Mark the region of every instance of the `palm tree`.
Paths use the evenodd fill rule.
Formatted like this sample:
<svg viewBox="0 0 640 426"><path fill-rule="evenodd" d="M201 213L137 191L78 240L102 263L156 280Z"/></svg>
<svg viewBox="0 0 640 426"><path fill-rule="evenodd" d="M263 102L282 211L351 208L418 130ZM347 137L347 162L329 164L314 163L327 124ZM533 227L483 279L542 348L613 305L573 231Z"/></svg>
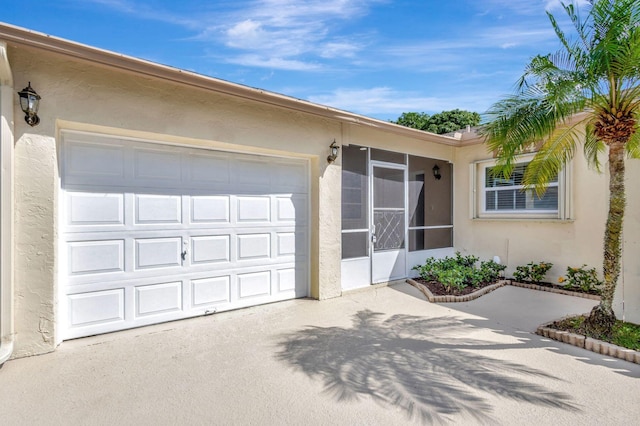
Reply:
<svg viewBox="0 0 640 426"><path fill-rule="evenodd" d="M489 121L483 129L489 150L497 152L497 173L508 177L513 170L518 154L534 150L536 154L526 170L523 182L540 195L544 193L546 186L573 157L578 147L582 147L588 164L601 171L600 155L608 155L609 187L609 208L604 237L603 282L602 301L592 311L586 323L595 331L609 332L616 319L612 306L615 289L620 273L621 239L625 206L625 157L640 158L640 134L639 129L640 105L640 0L590 0L584 20L575 4L562 4L575 29L575 37L568 37L552 14L546 12L562 46L558 52L544 56L538 55L531 60L517 84L516 92L493 105L487 113Z"/></svg>

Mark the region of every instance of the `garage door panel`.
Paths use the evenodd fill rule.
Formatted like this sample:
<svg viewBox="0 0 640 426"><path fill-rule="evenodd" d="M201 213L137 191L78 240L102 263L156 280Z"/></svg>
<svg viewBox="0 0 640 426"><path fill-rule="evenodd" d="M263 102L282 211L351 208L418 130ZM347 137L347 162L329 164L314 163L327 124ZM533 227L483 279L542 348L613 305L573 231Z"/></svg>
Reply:
<svg viewBox="0 0 640 426"><path fill-rule="evenodd" d="M237 235L237 242L238 252L237 259L240 261L246 260L265 259L270 258L271 248L271 234L267 233L262 234L255 234Z"/></svg>
<svg viewBox="0 0 640 426"><path fill-rule="evenodd" d="M305 296L308 291L308 162L304 161L152 144L105 137L80 135L74 133L71 141L64 140L61 173L63 187L61 233L63 237L60 268L64 275L62 287L68 310L65 339L118 330L225 310Z"/></svg>
<svg viewBox="0 0 640 426"><path fill-rule="evenodd" d="M188 155L187 159L188 163L189 178L189 182L198 186L204 185L208 187L212 184L227 185L231 182L230 167L229 169L230 159L229 155L215 155L199 154L197 155Z"/></svg>
<svg viewBox="0 0 640 426"><path fill-rule="evenodd" d="M261 272L243 274L238 274L237 278L238 288L238 296L239 300L244 300L258 296L266 296L271 294L271 271L263 271Z"/></svg>
<svg viewBox="0 0 640 426"><path fill-rule="evenodd" d="M196 308L216 305L221 304L225 304L230 302L231 286L231 277L228 275L218 277L204 278L191 280L191 295L192 307Z"/></svg>
<svg viewBox="0 0 640 426"><path fill-rule="evenodd" d="M182 180L182 175L181 158L180 154L166 150L134 149L134 178L141 183L152 181L156 187L159 181L167 181L171 184L176 184Z"/></svg>
<svg viewBox="0 0 640 426"><path fill-rule="evenodd" d="M277 257L287 256L291 256L295 255L296 251L296 236L295 232L284 232L280 233L277 233L276 238L277 238L276 253Z"/></svg>
<svg viewBox="0 0 640 426"><path fill-rule="evenodd" d="M277 288L279 292L295 291L296 285L296 268L287 268L285 269L280 269L276 271L277 283Z"/></svg>
<svg viewBox="0 0 640 426"><path fill-rule="evenodd" d="M230 245L230 235L219 235L217 236L203 236L193 237L191 240L191 260L192 264L204 263L229 262L231 258Z"/></svg>
<svg viewBox="0 0 640 426"><path fill-rule="evenodd" d="M305 164L284 162L278 162L274 164L273 171L273 188L276 192L280 191L287 192L306 192L307 182L307 169Z"/></svg>
<svg viewBox="0 0 640 426"><path fill-rule="evenodd" d="M135 315L137 317L169 313L182 310L182 281L172 282L141 286L136 286L135 291L136 306Z"/></svg>
<svg viewBox="0 0 640 426"><path fill-rule="evenodd" d="M79 142L67 142L65 150L66 154L65 159L65 175L68 183L83 182L101 182L120 183L124 181L125 175L125 151L124 146L116 144L102 144Z"/></svg>
<svg viewBox="0 0 640 426"><path fill-rule="evenodd" d="M124 321L124 288L87 293L73 294L68 297L69 314L69 323L71 327L85 327L91 325L118 322Z"/></svg>
<svg viewBox="0 0 640 426"><path fill-rule="evenodd" d="M204 223L214 223L218 224L229 223L230 219L230 205L229 196L191 196L191 223L199 224Z"/></svg>
<svg viewBox="0 0 640 426"><path fill-rule="evenodd" d="M66 197L67 201L68 221L68 226L106 225L124 225L124 194L118 193L97 193L67 192Z"/></svg>
<svg viewBox="0 0 640 426"><path fill-rule="evenodd" d="M182 254L182 238L177 237L175 238L158 238L140 239L135 241L136 253L135 265L136 269L160 268L173 267L177 267L182 265L181 252Z"/></svg>
<svg viewBox="0 0 640 426"><path fill-rule="evenodd" d="M124 254L125 240L108 240L106 241L84 241L72 242L68 244L69 273L73 275L80 274L92 274L112 272L124 272Z"/></svg>
<svg viewBox="0 0 640 426"><path fill-rule="evenodd" d="M136 207L135 224L178 224L182 223L182 197L173 195L159 195L137 194L135 198Z"/></svg>
<svg viewBox="0 0 640 426"><path fill-rule="evenodd" d="M275 202L276 210L275 217L278 222L289 223L294 223L300 225L305 225L307 216L307 204L308 202L306 197L293 195L294 196L280 196L276 197Z"/></svg>
<svg viewBox="0 0 640 426"><path fill-rule="evenodd" d="M256 161L239 159L236 163L236 167L234 167L235 176L234 180L238 183L240 188L264 188L268 190L271 188L270 175L271 167L269 163L265 161Z"/></svg>
<svg viewBox="0 0 640 426"><path fill-rule="evenodd" d="M271 217L270 212L270 197L266 196L262 197L237 197L237 223L250 222L269 222Z"/></svg>

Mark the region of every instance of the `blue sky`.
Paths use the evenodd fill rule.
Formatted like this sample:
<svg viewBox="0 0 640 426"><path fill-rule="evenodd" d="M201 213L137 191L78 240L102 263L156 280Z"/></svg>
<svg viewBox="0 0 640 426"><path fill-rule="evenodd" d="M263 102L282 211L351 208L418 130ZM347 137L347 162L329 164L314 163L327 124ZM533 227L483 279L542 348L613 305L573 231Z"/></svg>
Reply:
<svg viewBox="0 0 640 426"><path fill-rule="evenodd" d="M3 4L0 20L55 36L242 84L267 90L385 120L395 119L403 112L414 111L432 113L458 108L481 112L510 91L531 56L554 52L559 46L545 12L550 11L558 17L565 17L558 0L234 0L208 1L181 0L20 0Z"/></svg>

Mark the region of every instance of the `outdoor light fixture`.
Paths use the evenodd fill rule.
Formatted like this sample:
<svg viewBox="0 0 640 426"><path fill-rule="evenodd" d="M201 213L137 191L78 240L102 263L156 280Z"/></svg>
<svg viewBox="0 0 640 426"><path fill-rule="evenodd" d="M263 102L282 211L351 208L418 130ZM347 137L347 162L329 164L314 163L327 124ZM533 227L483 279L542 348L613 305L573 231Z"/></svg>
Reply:
<svg viewBox="0 0 640 426"><path fill-rule="evenodd" d="M31 127L35 126L39 124L40 120L37 114L39 106L39 102L41 98L37 93L31 86L29 81L28 86L18 93L20 98L20 105L22 110L25 114L25 120Z"/></svg>
<svg viewBox="0 0 640 426"><path fill-rule="evenodd" d="M438 165L436 163L432 169L434 177L436 180L440 180L442 176L440 172L440 169Z"/></svg>
<svg viewBox="0 0 640 426"><path fill-rule="evenodd" d="M338 156L339 146L337 146L335 139L334 140L330 146L330 154L327 158L328 163L330 164L334 162Z"/></svg>

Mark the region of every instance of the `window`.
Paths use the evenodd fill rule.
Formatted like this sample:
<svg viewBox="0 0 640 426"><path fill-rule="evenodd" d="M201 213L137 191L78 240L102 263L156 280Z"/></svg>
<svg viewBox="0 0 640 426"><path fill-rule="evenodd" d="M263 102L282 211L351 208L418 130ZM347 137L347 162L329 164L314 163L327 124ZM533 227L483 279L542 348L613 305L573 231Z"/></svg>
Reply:
<svg viewBox="0 0 640 426"><path fill-rule="evenodd" d="M549 183L546 191L542 196L538 196L533 189L524 189L523 178L527 167L531 162L532 154L521 158L508 179L492 174L496 161L483 161L473 165L476 182L476 190L474 194L479 195L475 200L474 218L531 218L568 219L566 176L566 170L564 170Z"/></svg>

